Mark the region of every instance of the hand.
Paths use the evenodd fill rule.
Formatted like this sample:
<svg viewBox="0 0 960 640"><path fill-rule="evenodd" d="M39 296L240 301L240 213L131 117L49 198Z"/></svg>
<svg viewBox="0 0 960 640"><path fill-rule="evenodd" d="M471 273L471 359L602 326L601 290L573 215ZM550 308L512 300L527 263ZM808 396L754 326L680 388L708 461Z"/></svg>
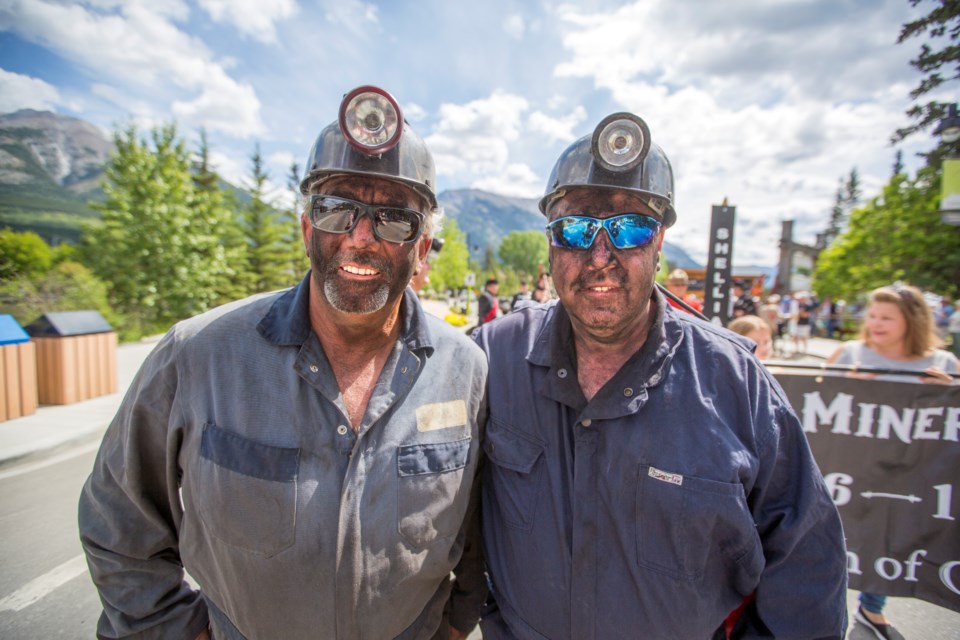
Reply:
<svg viewBox="0 0 960 640"><path fill-rule="evenodd" d="M936 367L930 367L924 370L928 375L921 378L924 383L931 384L953 384L953 378L948 374Z"/></svg>
<svg viewBox="0 0 960 640"><path fill-rule="evenodd" d="M204 629L196 638L195 640L210 640L210 636L208 630Z"/></svg>

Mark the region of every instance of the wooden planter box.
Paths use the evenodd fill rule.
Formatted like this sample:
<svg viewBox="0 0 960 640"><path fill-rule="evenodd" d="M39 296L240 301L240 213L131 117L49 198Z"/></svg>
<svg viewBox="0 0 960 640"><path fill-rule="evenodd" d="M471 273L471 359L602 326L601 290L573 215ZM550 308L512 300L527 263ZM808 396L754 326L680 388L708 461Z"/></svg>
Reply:
<svg viewBox="0 0 960 640"><path fill-rule="evenodd" d="M0 346L0 422L33 414L37 411L38 398L35 345L30 341Z"/></svg>
<svg viewBox="0 0 960 640"><path fill-rule="evenodd" d="M116 356L117 336L102 315L95 311L76 311L49 312L25 327L36 346L38 397L40 403L56 405L69 404L117 392Z"/></svg>
<svg viewBox="0 0 960 640"><path fill-rule="evenodd" d="M36 348L36 366L39 403L56 405L69 404L118 392L116 362L117 334L112 332L72 336L33 338Z"/></svg>

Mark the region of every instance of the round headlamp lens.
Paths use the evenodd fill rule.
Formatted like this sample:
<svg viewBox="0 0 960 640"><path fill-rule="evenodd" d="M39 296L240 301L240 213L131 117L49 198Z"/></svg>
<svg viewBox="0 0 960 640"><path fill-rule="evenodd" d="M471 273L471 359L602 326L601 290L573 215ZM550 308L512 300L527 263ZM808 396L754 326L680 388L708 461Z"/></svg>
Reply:
<svg viewBox="0 0 960 640"><path fill-rule="evenodd" d="M621 113L608 116L595 129L593 140L594 156L600 165L609 171L627 171L637 166L645 157L650 145L649 131L644 121L633 114Z"/></svg>
<svg viewBox="0 0 960 640"><path fill-rule="evenodd" d="M391 149L399 142L403 126L403 119L399 105L390 94L379 88L364 85L347 94L342 102L340 112L340 128L349 143L363 153L373 155L382 153Z"/></svg>

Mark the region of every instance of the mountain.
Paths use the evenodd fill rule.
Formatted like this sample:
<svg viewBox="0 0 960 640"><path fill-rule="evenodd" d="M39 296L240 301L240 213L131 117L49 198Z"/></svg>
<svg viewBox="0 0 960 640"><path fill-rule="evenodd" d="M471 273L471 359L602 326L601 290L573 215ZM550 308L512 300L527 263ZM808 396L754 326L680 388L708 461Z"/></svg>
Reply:
<svg viewBox="0 0 960 640"><path fill-rule="evenodd" d="M33 229L52 242L75 241L79 238L81 220L97 216L86 204L92 199L103 199L99 185L104 168L113 150L113 144L103 132L85 121L48 112L22 110L0 116L0 224L18 230Z"/></svg>
<svg viewBox="0 0 960 640"><path fill-rule="evenodd" d="M115 147L107 134L91 124L79 119L48 112L22 110L0 116L0 227L35 231L51 243L78 242L83 220L97 217L97 213L89 208L89 201L102 201L104 196L100 186L105 167ZM472 258L482 264L487 246L496 250L504 237L512 231L544 231L545 218L538 209L538 199L506 197L475 189L455 189L439 193L438 199L448 216L456 221L466 235ZM700 266L681 248L665 241L664 250L671 267L694 268ZM247 192L222 181L221 186L234 194L240 204L250 201Z"/></svg>

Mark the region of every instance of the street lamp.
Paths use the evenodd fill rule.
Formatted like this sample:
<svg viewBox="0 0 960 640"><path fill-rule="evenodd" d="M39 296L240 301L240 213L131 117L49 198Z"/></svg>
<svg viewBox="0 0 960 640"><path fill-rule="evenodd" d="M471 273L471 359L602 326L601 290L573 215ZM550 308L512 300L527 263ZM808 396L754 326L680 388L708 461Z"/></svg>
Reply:
<svg viewBox="0 0 960 640"><path fill-rule="evenodd" d="M960 226L960 158L948 157L943 160L942 167L942 189L940 210L942 221L946 224ZM940 136L943 143L947 145L948 153L952 150L952 145L960 139L960 116L955 102L948 106L947 115L941 119L933 133Z"/></svg>
<svg viewBox="0 0 960 640"><path fill-rule="evenodd" d="M944 143L950 144L960 140L960 114L958 114L958 108L956 103L953 103L948 106L948 112L946 116L940 120L937 126L933 131L934 135L939 135Z"/></svg>

